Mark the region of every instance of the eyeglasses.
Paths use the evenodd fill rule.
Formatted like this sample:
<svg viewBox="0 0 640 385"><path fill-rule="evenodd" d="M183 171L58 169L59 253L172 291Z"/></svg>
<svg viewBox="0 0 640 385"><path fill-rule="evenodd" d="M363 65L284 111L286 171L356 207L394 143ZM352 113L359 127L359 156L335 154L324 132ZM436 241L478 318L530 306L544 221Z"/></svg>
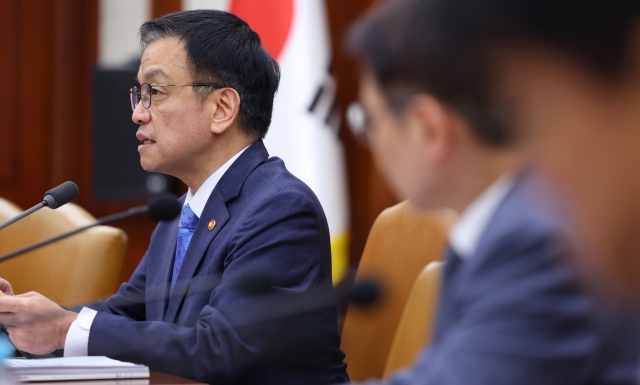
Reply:
<svg viewBox="0 0 640 385"><path fill-rule="evenodd" d="M224 88L224 86L212 83L204 83L182 84L156 84L144 83L139 87L135 86L131 87L130 92L130 99L132 110L134 110L141 101L143 106L146 109L150 108L152 99L152 92L154 87L190 86L199 87L212 87L216 89Z"/></svg>

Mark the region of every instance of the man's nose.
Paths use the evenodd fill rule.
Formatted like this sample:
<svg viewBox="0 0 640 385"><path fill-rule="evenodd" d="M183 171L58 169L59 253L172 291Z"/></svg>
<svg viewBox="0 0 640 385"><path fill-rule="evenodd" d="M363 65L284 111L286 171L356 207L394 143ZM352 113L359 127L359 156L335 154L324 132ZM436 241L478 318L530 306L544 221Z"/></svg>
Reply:
<svg viewBox="0 0 640 385"><path fill-rule="evenodd" d="M138 103L138 104L133 111L132 117L132 121L137 124L144 124L149 122L151 118L150 111L142 106L142 103Z"/></svg>

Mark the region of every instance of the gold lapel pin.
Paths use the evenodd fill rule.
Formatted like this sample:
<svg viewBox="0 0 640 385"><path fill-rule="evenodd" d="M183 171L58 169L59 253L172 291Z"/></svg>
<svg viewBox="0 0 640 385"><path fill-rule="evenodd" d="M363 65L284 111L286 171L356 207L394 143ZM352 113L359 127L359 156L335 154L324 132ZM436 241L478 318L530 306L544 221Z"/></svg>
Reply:
<svg viewBox="0 0 640 385"><path fill-rule="evenodd" d="M217 220L213 219L209 222L208 226L208 230L211 231L215 228L216 222L216 221Z"/></svg>

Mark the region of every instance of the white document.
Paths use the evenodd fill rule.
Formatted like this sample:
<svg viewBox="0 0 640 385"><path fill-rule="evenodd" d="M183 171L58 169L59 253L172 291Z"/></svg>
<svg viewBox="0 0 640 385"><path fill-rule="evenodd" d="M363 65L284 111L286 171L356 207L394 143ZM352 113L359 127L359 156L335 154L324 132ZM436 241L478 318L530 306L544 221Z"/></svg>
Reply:
<svg viewBox="0 0 640 385"><path fill-rule="evenodd" d="M5 372L9 373L17 381L48 381L73 380L118 379L149 378L149 370L147 366L115 360L101 356L87 356L83 357L69 357L38 359L6 359L2 366Z"/></svg>

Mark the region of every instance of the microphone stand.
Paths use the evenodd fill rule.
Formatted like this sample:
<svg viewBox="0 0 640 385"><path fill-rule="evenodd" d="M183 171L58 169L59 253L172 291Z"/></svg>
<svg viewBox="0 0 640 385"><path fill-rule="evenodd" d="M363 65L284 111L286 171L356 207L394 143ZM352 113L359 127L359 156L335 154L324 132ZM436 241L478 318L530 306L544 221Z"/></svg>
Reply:
<svg viewBox="0 0 640 385"><path fill-rule="evenodd" d="M91 228L118 220L146 213L149 209L146 205L141 207L136 207L124 212L113 214L99 219L95 222L84 226L59 235L19 249L4 255L0 256L0 262L7 260L22 254L58 241L76 234Z"/></svg>
<svg viewBox="0 0 640 385"><path fill-rule="evenodd" d="M14 217L0 225L0 230L1 230L10 225L31 214L34 212L39 210L46 206L44 201L40 203L27 210L20 214Z"/></svg>
<svg viewBox="0 0 640 385"><path fill-rule="evenodd" d="M1 224L0 225L0 230L41 209L44 207L48 207L51 209L55 209L70 202L76 198L77 198L79 192L76 184L70 181L68 181L46 192L43 201L13 218Z"/></svg>

